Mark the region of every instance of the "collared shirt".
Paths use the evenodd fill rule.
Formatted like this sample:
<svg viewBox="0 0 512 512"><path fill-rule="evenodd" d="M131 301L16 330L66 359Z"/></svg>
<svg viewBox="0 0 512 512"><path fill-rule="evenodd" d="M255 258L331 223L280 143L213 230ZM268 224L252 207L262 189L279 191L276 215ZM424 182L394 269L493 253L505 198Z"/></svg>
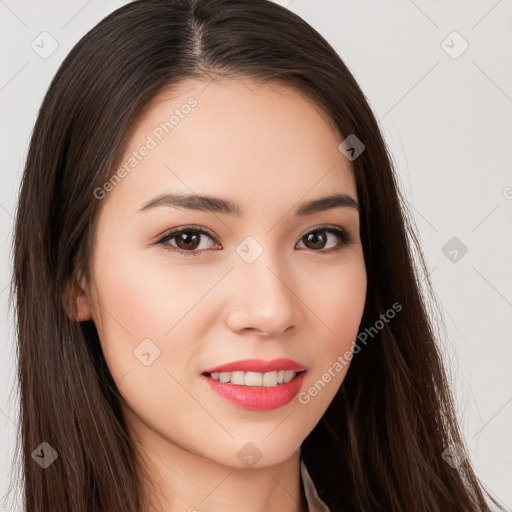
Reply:
<svg viewBox="0 0 512 512"><path fill-rule="evenodd" d="M328 507L323 500L319 497L315 486L307 469L304 461L301 456L300 460L301 474L307 504L308 506L308 512L330 512Z"/></svg>

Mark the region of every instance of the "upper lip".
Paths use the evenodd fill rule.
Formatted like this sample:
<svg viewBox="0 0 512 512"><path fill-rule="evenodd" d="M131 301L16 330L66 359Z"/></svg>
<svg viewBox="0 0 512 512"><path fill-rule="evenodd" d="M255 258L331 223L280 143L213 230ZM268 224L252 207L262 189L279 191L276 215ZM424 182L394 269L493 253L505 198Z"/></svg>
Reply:
<svg viewBox="0 0 512 512"><path fill-rule="evenodd" d="M250 371L262 373L284 370L293 370L297 372L303 371L307 369L305 365L290 359L284 358L272 359L274 360L251 359L241 360L232 362L219 366L207 369L202 373L227 372L241 371L246 372Z"/></svg>

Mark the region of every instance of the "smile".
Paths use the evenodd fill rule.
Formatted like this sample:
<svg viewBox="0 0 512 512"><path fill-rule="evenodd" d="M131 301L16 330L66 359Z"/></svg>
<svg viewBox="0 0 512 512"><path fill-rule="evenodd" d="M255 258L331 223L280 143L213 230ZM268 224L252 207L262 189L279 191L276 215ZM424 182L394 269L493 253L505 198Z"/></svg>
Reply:
<svg viewBox="0 0 512 512"><path fill-rule="evenodd" d="M246 372L241 371L227 372L215 372L208 375L213 379L225 383L230 383L243 386L254 387L272 387L290 382L299 372L292 370L282 370L278 371L275 371L263 373L250 371Z"/></svg>
<svg viewBox="0 0 512 512"><path fill-rule="evenodd" d="M221 372L217 374L202 373L201 378L210 390L228 402L242 408L259 411L276 409L290 403L300 391L307 371L296 372L292 370L282 371L276 372L268 372L264 374L256 372ZM281 376L282 382L279 382Z"/></svg>

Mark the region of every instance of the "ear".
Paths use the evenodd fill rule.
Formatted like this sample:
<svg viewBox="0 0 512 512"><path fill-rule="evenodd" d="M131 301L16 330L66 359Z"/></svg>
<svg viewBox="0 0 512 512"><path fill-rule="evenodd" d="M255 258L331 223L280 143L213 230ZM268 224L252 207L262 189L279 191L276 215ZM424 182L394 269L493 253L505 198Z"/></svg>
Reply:
<svg viewBox="0 0 512 512"><path fill-rule="evenodd" d="M82 278L78 284L75 280L70 281L66 287L66 290L64 296L65 309L68 316L72 321L81 322L92 319L92 313L91 300L88 293L88 288L86 279Z"/></svg>

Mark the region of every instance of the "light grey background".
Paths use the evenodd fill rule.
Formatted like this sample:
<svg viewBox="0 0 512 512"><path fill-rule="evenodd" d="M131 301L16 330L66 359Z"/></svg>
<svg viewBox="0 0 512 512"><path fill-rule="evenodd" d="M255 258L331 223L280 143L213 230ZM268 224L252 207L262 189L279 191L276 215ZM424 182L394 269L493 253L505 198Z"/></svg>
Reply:
<svg viewBox="0 0 512 512"><path fill-rule="evenodd" d="M442 305L446 319L445 356L453 381L460 420L477 472L489 489L511 508L512 504L512 373L510 369L512 361L512 143L512 6L510 0L440 1L283 0L278 2L303 17L334 46L356 77L378 117L395 162L402 187L415 220L435 290ZM3 54L0 69L1 139L0 238L0 299L2 339L0 391L0 499L7 489L18 410L13 386L15 377L13 316L8 307L8 287L11 275L11 240L17 193L29 137L40 103L55 71L71 48L96 22L127 1L56 1L0 0L0 46ZM469 249L454 263L441 250L453 236ZM59 46L49 57L40 53L51 51L53 42L43 31L47 31ZM10 510L14 505L0 501L0 509Z"/></svg>

